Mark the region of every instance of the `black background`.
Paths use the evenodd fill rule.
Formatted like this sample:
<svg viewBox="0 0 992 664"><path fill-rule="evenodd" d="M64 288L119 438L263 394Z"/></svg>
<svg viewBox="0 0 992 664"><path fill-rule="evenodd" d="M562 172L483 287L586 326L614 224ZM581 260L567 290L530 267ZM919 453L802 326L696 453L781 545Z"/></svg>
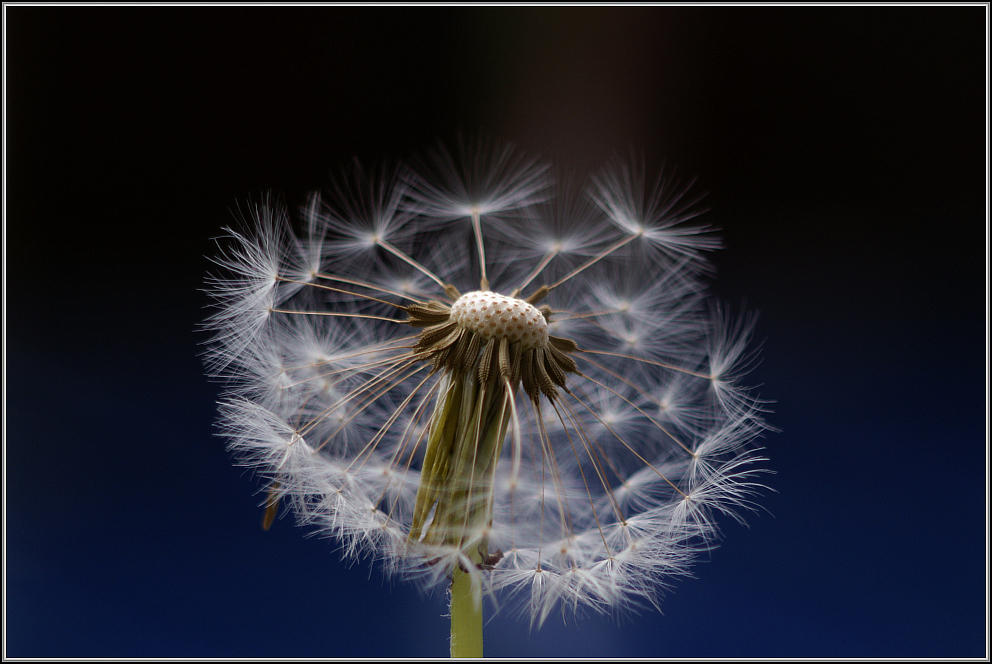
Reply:
<svg viewBox="0 0 992 664"><path fill-rule="evenodd" d="M294 205L350 158L404 158L460 132L495 135L582 172L631 147L697 178L709 193L707 221L722 228L727 248L716 256L715 294L758 311L764 362L752 373L764 396L777 400L772 422L783 430L765 439L776 489L746 529L728 522L725 543L664 599L663 612L549 621L539 632L507 610L487 624L488 656L732 657L987 656L986 211L986 7L735 7L540 8L6 7L6 654L25 656L445 656L445 603L367 565L344 566L328 541L308 538L287 519L261 533L255 486L229 459L211 429L218 387L203 378L196 325L204 316L203 278L216 237L239 199L270 189Z"/></svg>

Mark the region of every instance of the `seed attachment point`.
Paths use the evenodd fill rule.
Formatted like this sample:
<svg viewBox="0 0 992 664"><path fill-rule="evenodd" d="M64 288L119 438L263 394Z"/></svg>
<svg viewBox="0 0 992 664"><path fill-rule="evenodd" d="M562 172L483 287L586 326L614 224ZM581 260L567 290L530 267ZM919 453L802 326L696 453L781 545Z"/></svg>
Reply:
<svg viewBox="0 0 992 664"><path fill-rule="evenodd" d="M545 316L533 305L523 300L489 291L472 291L461 296L451 307L450 320L486 339L507 337L511 343L519 343L524 350L544 347L548 342L548 325Z"/></svg>

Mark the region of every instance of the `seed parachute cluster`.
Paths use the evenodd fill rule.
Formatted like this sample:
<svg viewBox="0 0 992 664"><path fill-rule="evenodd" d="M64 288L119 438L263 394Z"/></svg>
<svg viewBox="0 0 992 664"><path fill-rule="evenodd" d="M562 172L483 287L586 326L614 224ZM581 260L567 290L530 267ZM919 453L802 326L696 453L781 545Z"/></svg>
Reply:
<svg viewBox="0 0 992 664"><path fill-rule="evenodd" d="M243 226L225 236L207 287L216 304L206 324L214 333L207 355L209 372L227 382L219 423L236 461L263 478L267 527L279 510L292 511L300 522L334 538L348 556L373 556L391 570L440 586L459 568L469 573L478 595L519 599L535 625L556 608L607 610L658 602L659 592L715 542L718 516L750 510L763 460L753 442L764 430L763 405L740 381L754 356L746 349L751 320L730 318L705 294L706 252L719 246L712 229L691 222L700 211L691 187L663 174L649 183L640 164L614 161L581 189L560 178L553 186L548 166L513 149L480 142L436 152L415 166L366 170L356 163L307 202L296 219L273 199L260 199L242 208Z"/></svg>

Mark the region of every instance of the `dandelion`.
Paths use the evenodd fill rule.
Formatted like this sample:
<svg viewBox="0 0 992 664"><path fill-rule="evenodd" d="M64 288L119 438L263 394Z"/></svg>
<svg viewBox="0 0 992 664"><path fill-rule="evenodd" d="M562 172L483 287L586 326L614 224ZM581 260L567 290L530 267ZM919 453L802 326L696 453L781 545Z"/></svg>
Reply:
<svg viewBox="0 0 992 664"><path fill-rule="evenodd" d="M738 517L752 506L762 459L752 442L764 429L762 403L740 382L748 363L749 320L735 320L709 303L703 280L708 270L705 253L719 246L712 228L691 223L700 211L691 187L665 176L649 184L640 165L617 161L607 166L584 193L562 178L552 187L549 167L511 148L478 142L435 154L413 170L352 168L304 206L298 236L284 207L266 198L241 211L249 230L230 231L207 287L218 305L206 323L215 333L207 355L210 373L230 381L220 407L220 425L236 460L263 479L266 528L285 505L304 524L333 537L347 557L372 556L392 572L415 577L427 586L451 586L452 656L481 656L482 597L499 604L514 598L537 627L556 609L610 611L659 602L659 591L687 572L694 556L713 545L720 513Z"/></svg>

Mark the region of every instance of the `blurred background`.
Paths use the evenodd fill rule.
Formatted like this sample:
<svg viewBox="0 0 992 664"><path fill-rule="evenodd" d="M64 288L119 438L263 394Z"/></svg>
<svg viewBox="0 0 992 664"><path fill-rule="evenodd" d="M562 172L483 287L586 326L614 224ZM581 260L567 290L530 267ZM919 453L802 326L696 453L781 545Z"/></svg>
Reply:
<svg viewBox="0 0 992 664"><path fill-rule="evenodd" d="M706 221L723 229L726 249L715 256L714 294L758 313L764 361L751 375L764 397L777 401L770 419L782 432L765 437L774 490L746 528L726 522L724 543L663 598L663 613L552 618L538 631L506 611L486 624L486 654L498 657L988 657L987 216L986 7L366 7L5 7L6 77L5 649L8 657L444 657L447 653L446 599L384 577L376 566L342 564L329 541L308 537L287 518L263 533L256 484L231 462L212 430L218 386L204 378L200 359L205 298L199 290L217 236L239 200L273 190L294 206L350 158L404 158L461 133L494 135L584 173L630 148L693 177L709 192Z"/></svg>

